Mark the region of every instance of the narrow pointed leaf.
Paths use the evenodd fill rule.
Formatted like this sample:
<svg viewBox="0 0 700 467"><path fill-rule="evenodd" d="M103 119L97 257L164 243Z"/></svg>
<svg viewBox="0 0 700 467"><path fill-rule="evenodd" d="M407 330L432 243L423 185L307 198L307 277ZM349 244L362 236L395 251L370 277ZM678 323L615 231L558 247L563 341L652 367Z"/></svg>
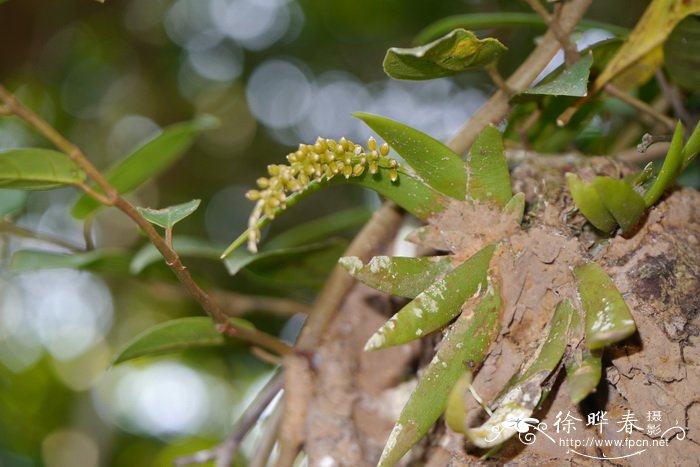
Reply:
<svg viewBox="0 0 700 467"><path fill-rule="evenodd" d="M623 181L607 177L596 177L592 184L604 206L615 219L620 226L623 233L627 233L635 228L639 221L646 211L646 206L643 198L629 185Z"/></svg>
<svg viewBox="0 0 700 467"><path fill-rule="evenodd" d="M484 248L419 294L416 298L403 308L378 330L367 342L364 350L375 350L405 343L419 338L443 326L460 313L462 305L468 297L480 294L486 287L486 278L491 258L495 249L495 245L491 245Z"/></svg>
<svg viewBox="0 0 700 467"><path fill-rule="evenodd" d="M566 385L571 400L573 404L578 404L585 398L595 390L599 383L602 372L602 365L600 353L594 353L589 351L585 351L579 355L570 363L566 367Z"/></svg>
<svg viewBox="0 0 700 467"><path fill-rule="evenodd" d="M480 366L493 340L497 336L500 313L502 305L497 284L489 284L488 292L482 298L470 300L476 307L469 305L455 323L451 325L440 345L434 358L423 373L416 387L403 409L391 433L381 456L378 467L393 467L425 434L445 410L450 392L459 379L464 375L465 369L472 370Z"/></svg>
<svg viewBox="0 0 700 467"><path fill-rule="evenodd" d="M690 163L700 152L700 121L696 126L683 149L683 171Z"/></svg>
<svg viewBox="0 0 700 467"><path fill-rule="evenodd" d="M587 95L588 77L589 79L590 69L593 63L593 54L589 52L568 68L563 69L560 73L548 81L546 77L543 82L530 89L523 92L523 94L568 96L582 97Z"/></svg>
<svg viewBox="0 0 700 467"><path fill-rule="evenodd" d="M489 448L499 445L519 431L516 423L509 424L504 422L511 420L517 421L527 419L538 405L543 393L541 385L553 371L557 368L566 348L568 337L568 330L575 310L568 300L564 300L558 304L548 326L547 336L540 345L535 355L514 380L513 384L498 399L496 403L498 407L490 418L482 425L476 428L466 429L465 433L472 443L481 448Z"/></svg>
<svg viewBox="0 0 700 467"><path fill-rule="evenodd" d="M512 192L510 176L501 134L494 126L487 126L479 135L470 150L470 154L467 163L468 170L467 197L476 201L487 202L494 202L501 208L505 206L512 197Z"/></svg>
<svg viewBox="0 0 700 467"><path fill-rule="evenodd" d="M603 268L597 264L592 262L575 268L574 272L582 305L585 315L585 336L587 345L590 349L595 350L622 340L633 334L637 330L632 316L620 293Z"/></svg>
<svg viewBox="0 0 700 467"><path fill-rule="evenodd" d="M464 433L465 429L464 423L466 412L466 405L465 396L472 383L473 375L471 371L465 370L464 374L459 378L457 382L451 390L448 397L445 413L445 421L451 430L457 433Z"/></svg>
<svg viewBox="0 0 700 467"><path fill-rule="evenodd" d="M524 193L520 192L514 195L503 208L503 213L505 214L514 216L518 224L521 223L524 216L525 210L525 197Z"/></svg>
<svg viewBox="0 0 700 467"><path fill-rule="evenodd" d="M181 257L192 257L210 259L214 260L219 258L220 250L221 247L203 239L199 238L183 236L175 236L173 239L173 247ZM151 265L155 263L164 262L164 258L152 243L148 243L137 252L133 257L130 264L130 272L133 274L138 274Z"/></svg>
<svg viewBox="0 0 700 467"><path fill-rule="evenodd" d="M304 191L297 192L286 199L287 210L309 195L322 189L336 184L347 183L355 184L372 190L390 199L410 213L421 219L427 219L444 210L448 202L447 198L410 174L401 169L397 170L399 174L397 181L392 182L389 175L389 169L379 167L378 173L373 175L366 171L360 176L347 178L337 176L330 180L312 182ZM223 260L245 243L250 233L248 228L227 247L221 255ZM269 224L271 220L266 216L262 216L256 226L261 228ZM277 215L283 210L279 209Z"/></svg>
<svg viewBox="0 0 700 467"><path fill-rule="evenodd" d="M456 153L442 143L423 133L399 122L380 116L364 113L354 113L353 115L363 121L392 147L408 164L423 181L438 191L458 200L463 200L465 196L465 189L467 177L464 162Z"/></svg>
<svg viewBox="0 0 700 467"><path fill-rule="evenodd" d="M151 223L166 229L170 229L177 223L193 213L199 206L202 200L195 199L185 203L161 209L156 209L137 207L137 210Z"/></svg>
<svg viewBox="0 0 700 467"><path fill-rule="evenodd" d="M159 174L170 166L186 152L202 130L213 128L217 125L217 120L210 116L202 116L192 121L176 124L166 128L159 134L144 144L106 171L105 175L108 181L122 194L132 191ZM82 220L101 206L95 201L87 196L83 196L73 205L72 215Z"/></svg>
<svg viewBox="0 0 700 467"><path fill-rule="evenodd" d="M124 266L128 260L128 256L126 251L111 249L100 249L91 251L76 253L59 253L47 251L35 250L22 250L18 251L14 254L10 265L9 270L16 273L44 269L55 269L59 268L80 269L95 269L101 266L105 266L99 269L108 269L114 272L120 269L125 270Z"/></svg>
<svg viewBox="0 0 700 467"><path fill-rule="evenodd" d="M392 78L406 80L425 80L449 76L469 70L482 69L491 65L508 49L496 39L492 38L480 39L473 33L464 29L457 29L440 38L423 46L411 48L390 48L387 52L383 64L385 73Z"/></svg>
<svg viewBox="0 0 700 467"><path fill-rule="evenodd" d="M593 226L602 231L608 233L612 231L617 225L616 220L604 205L597 192L593 186L584 182L576 175L572 173L567 173L566 176L567 185L574 201L579 210Z"/></svg>
<svg viewBox="0 0 700 467"><path fill-rule="evenodd" d="M671 187L680 173L684 164L683 139L683 129L682 124L678 122L668 151L663 164L653 183L645 193L643 197L646 208L654 205L667 189Z"/></svg>
<svg viewBox="0 0 700 467"><path fill-rule="evenodd" d="M114 365L140 357L147 357L182 351L194 348L215 347L221 347L234 344L236 340L225 336L218 332L212 320L207 317L189 317L171 320L152 327L137 336L118 352L113 361ZM240 327L254 329L253 325L247 321L232 317L230 321Z"/></svg>
<svg viewBox="0 0 700 467"><path fill-rule="evenodd" d="M45 190L83 183L86 179L85 173L72 161L64 154L56 151L36 148L18 148L0 151L0 187L23 190Z"/></svg>
<svg viewBox="0 0 700 467"><path fill-rule="evenodd" d="M439 278L449 272L454 266L452 259L448 256L420 257L397 257L379 256L374 258L365 266L358 257L348 257L340 258L339 263L354 277L365 284L375 289L391 295L412 298L416 297L425 290Z"/></svg>

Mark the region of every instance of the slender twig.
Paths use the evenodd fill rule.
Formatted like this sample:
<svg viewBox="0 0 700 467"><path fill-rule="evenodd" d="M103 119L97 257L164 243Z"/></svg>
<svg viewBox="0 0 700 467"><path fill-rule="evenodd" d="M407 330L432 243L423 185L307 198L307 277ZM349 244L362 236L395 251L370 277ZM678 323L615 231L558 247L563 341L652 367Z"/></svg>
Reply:
<svg viewBox="0 0 700 467"><path fill-rule="evenodd" d="M1 105L0 108L0 116L9 116L13 114L11 109L5 105Z"/></svg>
<svg viewBox="0 0 700 467"><path fill-rule="evenodd" d="M683 102L677 87L668 82L662 70L660 68L654 73L660 88L670 103L671 107L672 107L677 118L681 119L686 126L690 128L691 117Z"/></svg>
<svg viewBox="0 0 700 467"><path fill-rule="evenodd" d="M495 85L503 92L509 96L511 96L515 93L509 88L507 83L498 70L496 66L491 66L486 69L488 75Z"/></svg>
<svg viewBox="0 0 700 467"><path fill-rule="evenodd" d="M657 111L650 105L621 90L611 83L609 83L604 86L605 91L611 96L629 105L635 109L651 117L668 128L672 130L675 126L675 121L669 117Z"/></svg>
<svg viewBox="0 0 700 467"><path fill-rule="evenodd" d="M575 45L569 39L569 35L562 30L558 22L540 2L539 0L524 0L542 19L557 39L564 50L565 60L566 65L570 65L576 62L580 57Z"/></svg>
<svg viewBox="0 0 700 467"><path fill-rule="evenodd" d="M77 245L60 238L38 232L18 226L13 223L5 221L0 221L0 234L8 234L16 237L36 240L63 248L73 252L79 252L84 250L81 247Z"/></svg>
<svg viewBox="0 0 700 467"><path fill-rule="evenodd" d="M213 448L197 452L193 454L177 458L174 463L178 467L194 464L198 464L215 460L215 467L229 467L243 440L248 433L255 425L264 411L274 399L282 388L284 379L282 373L277 373L258 394L255 399L246 409L234 426L231 433L227 439L222 443Z"/></svg>
<svg viewBox="0 0 700 467"><path fill-rule="evenodd" d="M281 402L276 406L266 422L265 428L256 448L255 452L249 462L248 467L266 467L275 444L277 441L277 433L282 420L283 408L283 401L279 401Z"/></svg>
<svg viewBox="0 0 700 467"><path fill-rule="evenodd" d="M55 129L39 116L26 107L0 84L0 98L15 116L19 117L36 129L86 173L105 194L101 194L84 184L79 187L105 205L114 206L127 215L145 234L164 258L166 263L176 276L190 296L198 302L217 324L219 331L283 355L290 353L291 347L275 337L260 331L231 323L218 305L194 280L176 252L164 240L156 230L129 201L122 197L83 153L80 149L65 138Z"/></svg>

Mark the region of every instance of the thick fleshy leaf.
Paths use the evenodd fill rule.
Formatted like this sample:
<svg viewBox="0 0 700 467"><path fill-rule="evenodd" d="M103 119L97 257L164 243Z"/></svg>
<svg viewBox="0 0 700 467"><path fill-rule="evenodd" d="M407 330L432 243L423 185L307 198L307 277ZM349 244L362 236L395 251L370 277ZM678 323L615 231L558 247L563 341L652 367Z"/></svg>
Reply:
<svg viewBox="0 0 700 467"><path fill-rule="evenodd" d="M448 398L444 417L446 423L453 432L460 433L464 433L465 429L464 422L467 409L465 397L472 383L473 377L473 373L465 369L464 373L450 391Z"/></svg>
<svg viewBox="0 0 700 467"><path fill-rule="evenodd" d="M461 15L455 15L443 18L429 25L419 32L413 42L422 44L435 39L455 29L460 28L471 30L516 27L526 27L532 29L547 30L547 25L539 14L533 13L498 12L500 13L472 13ZM598 29L606 30L616 36L626 36L631 30L616 25L583 19L576 28L581 30Z"/></svg>
<svg viewBox="0 0 700 467"><path fill-rule="evenodd" d="M541 83L530 89L524 92L524 94L566 96L571 96L582 97L587 95L588 77L589 79L590 69L593 63L593 54L590 52L581 57L577 62L566 68L550 79L545 78Z"/></svg>
<svg viewBox="0 0 700 467"><path fill-rule="evenodd" d="M159 174L170 166L187 151L201 131L215 127L218 123L216 118L209 116L202 116L192 121L176 124L166 128L159 134L135 150L106 171L105 175L108 181L122 194L132 191ZM74 205L72 211L73 216L81 219L86 217L100 207L99 203L86 196L82 196Z"/></svg>
<svg viewBox="0 0 700 467"><path fill-rule="evenodd" d="M423 181L440 192L459 200L463 200L465 196L465 188L467 179L466 168L463 159L448 147L428 135L401 123L384 117L365 113L354 113L353 115L363 121L392 147L408 164Z"/></svg>
<svg viewBox="0 0 700 467"><path fill-rule="evenodd" d="M417 297L398 312L371 337L365 346L365 350L374 350L402 344L419 338L445 325L460 313L461 307L468 297L480 295L487 285L486 281L490 260L497 246L491 245L484 248L423 291Z"/></svg>
<svg viewBox="0 0 700 467"><path fill-rule="evenodd" d="M127 343L125 347L118 352L113 361L114 365L140 357L148 357L187 350L192 348L219 347L233 344L238 341L225 336L218 332L211 318L205 317L188 317L171 320L152 327L143 332ZM238 318L230 318L231 322L240 327L254 329L253 325L249 322Z"/></svg>
<svg viewBox="0 0 700 467"><path fill-rule="evenodd" d="M646 210L645 202L641 195L636 192L633 188L622 180L619 180L608 177L596 177L592 184L605 208L609 211L621 228L624 234L634 229Z"/></svg>
<svg viewBox="0 0 700 467"><path fill-rule="evenodd" d="M464 29L457 29L440 38L423 46L411 48L389 48L382 64L387 75L395 79L410 80L424 80L450 76L465 71L476 69L482 69L491 65L508 49L496 39L492 38L480 39L473 33Z"/></svg>
<svg viewBox="0 0 700 467"><path fill-rule="evenodd" d="M322 189L336 184L347 183L355 184L372 190L390 199L410 213L421 219L427 219L442 211L448 203L448 199L440 193L427 185L422 181L400 169L398 171L398 177L396 181L391 181L389 169L379 167L377 174L371 174L365 170L361 176L347 178L338 176L326 181L314 181L303 191L297 192L287 198L286 204L288 209L307 196ZM227 257L247 241L251 229L247 229L227 247L221 255L222 260ZM262 216L257 224L259 229L269 224L270 220L267 216Z"/></svg>
<svg viewBox="0 0 700 467"><path fill-rule="evenodd" d="M307 222L284 231L273 238L266 242L263 248L266 250L270 250L300 246L321 241L338 234L360 227L366 223L372 215L373 210L366 206L352 208L333 213L323 217Z"/></svg>
<svg viewBox="0 0 700 467"><path fill-rule="evenodd" d="M584 182L576 175L572 173L567 173L566 176L567 185L574 201L579 210L593 226L604 232L609 233L617 226L617 222L610 212L606 208L597 192L593 186Z"/></svg>
<svg viewBox="0 0 700 467"><path fill-rule="evenodd" d="M524 216L525 210L525 193L519 192L514 195L503 208L503 213L507 215L512 215L516 220L519 225L521 223Z"/></svg>
<svg viewBox="0 0 700 467"><path fill-rule="evenodd" d="M599 383L602 371L601 353L586 351L575 355L573 360L566 366L566 384L569 395L573 404L578 404L591 393L595 390Z"/></svg>
<svg viewBox="0 0 700 467"><path fill-rule="evenodd" d="M26 202L27 196L27 192L20 190L0 189L0 217L15 213L23 208Z"/></svg>
<svg viewBox="0 0 700 467"><path fill-rule="evenodd" d="M208 241L200 238L181 236L175 236L173 239L173 247L181 257L193 257L209 259L218 259L221 249L220 245L215 245ZM165 262L162 256L152 243L148 243L137 252L132 258L129 269L132 274L139 274L146 268L154 263Z"/></svg>
<svg viewBox="0 0 700 467"><path fill-rule="evenodd" d="M683 149L683 171L690 163L700 152L700 121L696 126Z"/></svg>
<svg viewBox="0 0 700 467"><path fill-rule="evenodd" d="M479 135L470 150L470 154L467 162L468 170L467 190L466 197L474 200L484 202L495 202L499 207L504 207L512 197L512 191L510 177L501 134L494 126L487 126Z"/></svg>
<svg viewBox="0 0 700 467"><path fill-rule="evenodd" d="M683 141L683 125L678 121L670 146L663 164L653 183L645 193L643 200L647 208L654 205L663 194L669 188L674 184L676 179L680 174L684 164Z"/></svg>
<svg viewBox="0 0 700 467"><path fill-rule="evenodd" d="M59 268L101 270L106 270L110 272L115 272L119 270L126 272L125 264L129 261L127 251L112 249L101 249L85 252L67 254L37 250L21 250L16 252L9 267L10 271L18 273L43 269L55 269Z"/></svg>
<svg viewBox="0 0 700 467"><path fill-rule="evenodd" d="M195 199L188 202L161 209L156 209L137 207L137 210L151 223L166 229L171 229L174 225L194 212L199 206L202 200Z"/></svg>
<svg viewBox="0 0 700 467"><path fill-rule="evenodd" d="M464 375L465 369L474 370L480 366L492 342L498 333L498 326L502 304L497 284L489 284L486 294L481 298L472 298L465 305L463 313L450 327L440 345L435 356L423 373L417 385L403 409L391 433L381 456L378 467L393 467L425 434L445 410L450 392L459 379Z"/></svg>
<svg viewBox="0 0 700 467"><path fill-rule="evenodd" d="M548 326L547 336L540 345L535 355L513 380L514 382L496 401L497 408L485 423L476 428L466 429L464 432L473 444L481 448L489 448L499 445L519 431L517 424L504 423L510 420L515 421L523 420L529 417L540 402L543 391L541 385L557 367L565 351L568 339L568 329L575 311L570 302L565 300L558 304Z"/></svg>
<svg viewBox="0 0 700 467"><path fill-rule="evenodd" d="M695 91L700 91L700 18L696 15L689 15L675 27L664 44L664 62L667 69L672 80L685 88Z"/></svg>
<svg viewBox="0 0 700 467"><path fill-rule="evenodd" d="M64 154L56 151L37 148L17 148L0 151L0 187L23 190L44 190L63 187L69 185L75 185L85 182L86 176L84 172Z"/></svg>
<svg viewBox="0 0 700 467"><path fill-rule="evenodd" d="M585 315L585 332L586 344L590 349L595 350L622 340L633 334L636 328L633 318L619 291L603 268L596 263L592 262L575 268L573 272L576 278L580 298Z"/></svg>
<svg viewBox="0 0 700 467"><path fill-rule="evenodd" d="M370 287L391 295L412 298L416 297L425 290L439 278L455 267L451 256L419 257L399 257L379 256L374 258L365 266L358 257L348 257L340 258L339 263L354 277Z"/></svg>

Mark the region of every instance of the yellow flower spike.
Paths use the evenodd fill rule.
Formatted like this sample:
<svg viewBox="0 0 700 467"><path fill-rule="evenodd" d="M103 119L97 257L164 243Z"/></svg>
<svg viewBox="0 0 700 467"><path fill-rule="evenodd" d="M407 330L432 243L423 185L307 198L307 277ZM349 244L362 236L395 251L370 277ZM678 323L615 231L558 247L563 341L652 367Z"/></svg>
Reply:
<svg viewBox="0 0 700 467"><path fill-rule="evenodd" d="M371 174L375 174L378 172L379 168L378 164L374 162L372 162L371 164L370 162L369 170Z"/></svg>
<svg viewBox="0 0 700 467"><path fill-rule="evenodd" d="M257 190L248 190L245 195L248 200L253 201L257 201L262 198L261 197L261 193Z"/></svg>
<svg viewBox="0 0 700 467"><path fill-rule="evenodd" d="M376 151L377 147L377 142L374 137L370 136L367 141L367 146L370 151Z"/></svg>
<svg viewBox="0 0 700 467"><path fill-rule="evenodd" d="M389 167L393 168L397 168L398 166L398 162L394 159L388 159L388 161Z"/></svg>
<svg viewBox="0 0 700 467"><path fill-rule="evenodd" d="M270 183L268 178L263 177L261 177L257 179L256 182L259 188L264 189L268 187Z"/></svg>
<svg viewBox="0 0 700 467"><path fill-rule="evenodd" d="M279 174L280 170L279 166L277 165L272 164L267 166L268 174L271 176L276 176Z"/></svg>
<svg viewBox="0 0 700 467"><path fill-rule="evenodd" d="M352 170L352 175L356 177L359 177L363 173L365 169L365 165L361 163L359 163L354 166Z"/></svg>
<svg viewBox="0 0 700 467"><path fill-rule="evenodd" d="M330 139L326 139L325 141L327 146L330 149L328 150L334 151L337 149L338 145L334 140Z"/></svg>
<svg viewBox="0 0 700 467"><path fill-rule="evenodd" d="M297 179L299 183L302 188L306 188L310 182L309 178L308 177L305 172L301 171Z"/></svg>
<svg viewBox="0 0 700 467"><path fill-rule="evenodd" d="M389 172L389 177L392 182L396 182L398 178L398 171L394 169L391 169Z"/></svg>
<svg viewBox="0 0 700 467"><path fill-rule="evenodd" d="M386 156L389 154L389 150L390 150L389 146L387 143L383 143L380 147L380 152L382 156Z"/></svg>
<svg viewBox="0 0 700 467"><path fill-rule="evenodd" d="M350 165L345 165L343 169L343 174L346 179L348 178L352 175L353 171L353 167Z"/></svg>

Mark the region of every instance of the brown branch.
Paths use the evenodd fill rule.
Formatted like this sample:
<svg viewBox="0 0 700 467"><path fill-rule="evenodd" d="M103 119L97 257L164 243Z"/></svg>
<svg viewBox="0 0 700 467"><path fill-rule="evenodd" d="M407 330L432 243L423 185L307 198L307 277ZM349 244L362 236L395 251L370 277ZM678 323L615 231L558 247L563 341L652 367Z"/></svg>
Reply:
<svg viewBox="0 0 700 467"><path fill-rule="evenodd" d="M564 51L566 66L570 65L576 62L580 57L575 45L570 41L569 37L570 31L568 34L562 30L557 19L553 17L545 7L541 4L539 0L524 0L533 10L537 14L543 19L545 23L559 42Z"/></svg>
<svg viewBox="0 0 700 467"><path fill-rule="evenodd" d="M81 247L72 243L57 237L41 233L18 226L10 222L4 221L0 221L0 234L6 234L17 237L36 240L63 248L73 252L79 252L84 251Z"/></svg>
<svg viewBox="0 0 700 467"><path fill-rule="evenodd" d="M66 139L56 130L39 116L23 105L0 84L0 99L13 114L22 119L41 133L88 175L107 196L99 194L85 185L79 187L103 204L116 207L127 215L145 234L164 258L166 263L176 276L190 296L198 302L204 310L216 323L219 331L283 355L289 353L291 349L289 345L270 335L260 331L239 326L231 323L216 303L194 280L176 252L164 240L152 225L138 211L131 203L121 196L117 190L108 182L77 146Z"/></svg>
<svg viewBox="0 0 700 467"><path fill-rule="evenodd" d="M230 435L224 442L213 448L197 452L193 454L177 458L174 463L177 467L208 462L214 460L216 467L230 467L241 443L247 434L255 425L264 411L283 387L283 376L281 372L270 380L266 385L258 394L255 399L246 409L234 426Z"/></svg>
<svg viewBox="0 0 700 467"><path fill-rule="evenodd" d="M670 129L675 128L675 121L669 117L659 112L648 104L621 90L612 84L608 83L604 88L605 92L611 96L627 104L637 110L651 117L658 122Z"/></svg>
<svg viewBox="0 0 700 467"><path fill-rule="evenodd" d="M282 400L273 410L266 423L263 434L258 442L255 452L248 465L248 467L266 467L275 444L277 441L277 433L282 420L283 409Z"/></svg>

